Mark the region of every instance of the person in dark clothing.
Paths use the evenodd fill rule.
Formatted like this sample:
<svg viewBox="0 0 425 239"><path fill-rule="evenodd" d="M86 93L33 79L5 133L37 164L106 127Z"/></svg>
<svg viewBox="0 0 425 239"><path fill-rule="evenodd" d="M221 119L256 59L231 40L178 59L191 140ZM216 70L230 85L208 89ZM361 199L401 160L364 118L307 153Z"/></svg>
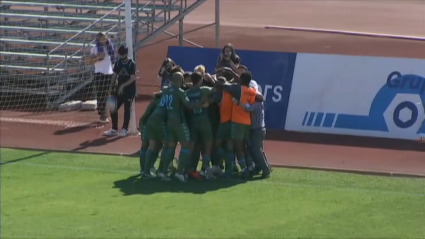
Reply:
<svg viewBox="0 0 425 239"><path fill-rule="evenodd" d="M103 124L108 122L107 114L105 108L108 89L113 72L112 66L115 61L115 49L113 44L111 40L107 37L105 33L99 32L96 38L96 45L92 48L90 56L95 68L94 77L93 83L96 89L97 109L100 119Z"/></svg>
<svg viewBox="0 0 425 239"><path fill-rule="evenodd" d="M230 68L235 71L237 71L237 69L241 62L240 58L236 53L236 52L232 44L228 43L223 48L217 61L216 70L218 72L221 68L226 67Z"/></svg>
<svg viewBox="0 0 425 239"><path fill-rule="evenodd" d="M104 132L104 135L109 136L113 136L118 134L118 110L124 103L124 120L121 132L120 132L119 136L123 137L127 136L127 133L130 119L131 107L136 94L136 65L134 61L128 57L128 48L124 46L120 46L118 52L120 59L116 61L113 69L114 73L109 89L109 92L112 92L113 86L117 83L117 85L114 92L109 94L114 97L115 97L117 102L117 106L115 110L111 112L112 128L109 130ZM116 83L117 77L119 79Z"/></svg>
<svg viewBox="0 0 425 239"><path fill-rule="evenodd" d="M170 58L165 58L158 72L158 78L161 82L161 90L164 86L168 86L170 83L172 79L172 74L173 76L172 70L176 65L174 61Z"/></svg>

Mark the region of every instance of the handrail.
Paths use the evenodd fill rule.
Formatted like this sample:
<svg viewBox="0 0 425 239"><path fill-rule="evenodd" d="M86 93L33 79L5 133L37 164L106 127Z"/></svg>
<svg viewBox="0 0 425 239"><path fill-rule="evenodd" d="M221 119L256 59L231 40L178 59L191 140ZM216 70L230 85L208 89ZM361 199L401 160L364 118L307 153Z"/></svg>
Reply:
<svg viewBox="0 0 425 239"><path fill-rule="evenodd" d="M72 40L83 33L87 30L88 30L97 23L105 18L118 9L122 7L122 6L126 4L124 2L115 7L114 9L107 13L103 16L92 23L78 33L74 35L73 36L50 51L46 54L48 55L52 54L52 53L64 45L65 45Z"/></svg>
<svg viewBox="0 0 425 239"><path fill-rule="evenodd" d="M166 34L171 36L172 37L168 38L162 40L158 42L155 42L157 43L161 42L175 38L179 38L179 36L165 30L163 32ZM215 24L216 23L212 23L189 31L187 32L186 33L186 34L192 32L208 27ZM183 37L183 41L200 48L203 48L203 46L202 46L184 38ZM164 9L155 14L155 17L157 17L161 14L165 12L165 10ZM181 0L176 0L173 2L171 2L171 5L174 5L180 1L183 1ZM139 21L143 23L143 25L141 26L148 24L148 23L144 21ZM187 1L185 1L185 10L187 7ZM157 30L158 28L159 30L159 27L153 26L152 27ZM151 45L156 44L154 43L148 44ZM144 47L139 47L142 48Z"/></svg>
<svg viewBox="0 0 425 239"><path fill-rule="evenodd" d="M66 61L73 58L73 56L74 56L79 53L86 48L84 46L82 47L66 58L59 63L54 66L51 68L50 68L49 72L57 67L60 66ZM105 33L109 33L108 32L113 30L114 29L121 24L119 23L116 24L109 29L110 30L105 31ZM93 40L86 45L91 45L92 43L96 41L96 39Z"/></svg>
<svg viewBox="0 0 425 239"><path fill-rule="evenodd" d="M155 42L149 43L140 47L140 49L146 47L151 46L155 44L159 44L159 43L167 41L175 38L179 38L179 35L176 35L165 30L163 32L166 34L171 36L172 37L165 38ZM216 23L211 23L209 24L195 28L188 31L184 32L184 34L188 34L211 26L215 24ZM203 48L203 46L202 46L184 38L182 40L192 45L196 46L200 48ZM157 29L159 27L153 27Z"/></svg>
<svg viewBox="0 0 425 239"><path fill-rule="evenodd" d="M55 48L48 53L47 54L48 56L53 52L73 39L86 31L96 23L101 20L114 11L121 7L126 3L124 2L123 2L112 10L85 28ZM72 59L75 55L79 53L86 48L84 46L79 49L56 65L49 69L49 72L60 66L65 62L70 59ZM119 22L106 31L104 32L107 33L113 30L114 29L122 23L120 22ZM139 9L142 9L153 2L155 2L152 0L147 3L141 7L135 10L139 11ZM88 45L92 44L95 40L93 40L86 45Z"/></svg>

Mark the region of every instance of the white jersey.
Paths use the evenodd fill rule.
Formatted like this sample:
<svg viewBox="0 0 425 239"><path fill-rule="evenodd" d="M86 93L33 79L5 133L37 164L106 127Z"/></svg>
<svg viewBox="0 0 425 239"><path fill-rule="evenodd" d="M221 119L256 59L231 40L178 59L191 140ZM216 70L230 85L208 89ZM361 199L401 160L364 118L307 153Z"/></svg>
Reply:
<svg viewBox="0 0 425 239"><path fill-rule="evenodd" d="M112 75L113 73L111 58L108 53L107 48L105 45L104 48L105 58L99 61L95 62L94 67L95 65L95 73L101 73L107 75ZM98 53L97 48L98 47L94 46L91 51L91 55L97 55Z"/></svg>

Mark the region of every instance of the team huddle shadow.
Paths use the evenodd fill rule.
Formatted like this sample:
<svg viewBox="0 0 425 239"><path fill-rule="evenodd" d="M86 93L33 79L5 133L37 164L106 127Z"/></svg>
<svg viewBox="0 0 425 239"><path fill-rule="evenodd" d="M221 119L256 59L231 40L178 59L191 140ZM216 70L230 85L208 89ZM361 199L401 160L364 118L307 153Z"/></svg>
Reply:
<svg viewBox="0 0 425 239"><path fill-rule="evenodd" d="M125 196L142 194L143 195L149 195L157 193L182 193L203 194L208 192L215 191L232 187L242 184L246 183L248 181L240 180L190 180L184 184L176 179L169 182L162 181L158 179L142 179L139 175L135 175L125 179L119 180L114 182L114 188L118 188Z"/></svg>

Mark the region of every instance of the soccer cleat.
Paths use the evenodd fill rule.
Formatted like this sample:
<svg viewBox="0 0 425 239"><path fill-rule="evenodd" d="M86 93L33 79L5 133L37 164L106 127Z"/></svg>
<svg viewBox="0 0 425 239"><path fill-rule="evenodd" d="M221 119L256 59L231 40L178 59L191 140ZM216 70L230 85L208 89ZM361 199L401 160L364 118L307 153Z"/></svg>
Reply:
<svg viewBox="0 0 425 239"><path fill-rule="evenodd" d="M140 171L139 175L143 178L145 173L142 171Z"/></svg>
<svg viewBox="0 0 425 239"><path fill-rule="evenodd" d="M144 179L151 179L155 178L155 176L149 173L145 173L143 176Z"/></svg>
<svg viewBox="0 0 425 239"><path fill-rule="evenodd" d="M199 174L203 177L208 180L214 179L214 174L211 168L207 168L204 170L199 172Z"/></svg>
<svg viewBox="0 0 425 239"><path fill-rule="evenodd" d="M150 173L154 175L158 174L157 173L157 171L155 167L151 167L150 169Z"/></svg>
<svg viewBox="0 0 425 239"><path fill-rule="evenodd" d="M126 137L128 134L126 129L122 129L119 135L121 137Z"/></svg>
<svg viewBox="0 0 425 239"><path fill-rule="evenodd" d="M104 132L103 135L106 136L114 136L118 135L118 131L113 129L111 129L109 130Z"/></svg>
<svg viewBox="0 0 425 239"><path fill-rule="evenodd" d="M163 173L162 172L158 172L157 174L157 178L158 177L163 181L170 181L171 179Z"/></svg>
<svg viewBox="0 0 425 239"><path fill-rule="evenodd" d="M176 172L175 177L182 182L186 182L186 179L184 175L182 174L177 173Z"/></svg>
<svg viewBox="0 0 425 239"><path fill-rule="evenodd" d="M213 172L211 168L207 168L205 172L206 174L206 179L209 180L215 179L214 173Z"/></svg>
<svg viewBox="0 0 425 239"><path fill-rule="evenodd" d="M213 166L212 170L213 174L220 176L224 173L223 169L221 169L221 168L217 166Z"/></svg>
<svg viewBox="0 0 425 239"><path fill-rule="evenodd" d="M201 180L203 179L202 175L198 172L194 170L190 170L189 172L188 170L188 175L192 178L196 179Z"/></svg>

